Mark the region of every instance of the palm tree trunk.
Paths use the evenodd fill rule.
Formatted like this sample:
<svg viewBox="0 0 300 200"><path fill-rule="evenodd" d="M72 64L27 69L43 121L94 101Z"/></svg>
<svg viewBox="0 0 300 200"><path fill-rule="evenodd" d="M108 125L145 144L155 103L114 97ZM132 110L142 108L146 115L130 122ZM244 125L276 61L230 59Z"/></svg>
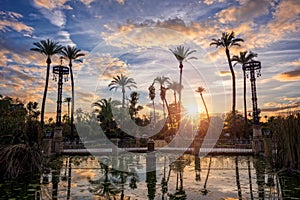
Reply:
<svg viewBox="0 0 300 200"><path fill-rule="evenodd" d="M180 176L180 190L183 190L183 173L181 170L179 174Z"/></svg>
<svg viewBox="0 0 300 200"><path fill-rule="evenodd" d="M125 89L123 85L122 88L122 108L125 108Z"/></svg>
<svg viewBox="0 0 300 200"><path fill-rule="evenodd" d="M47 92L49 80L50 68L51 60L49 56L46 61L47 63L46 79L44 91L42 102L41 113L41 122L42 132L44 132L44 119L45 105L47 96Z"/></svg>
<svg viewBox="0 0 300 200"><path fill-rule="evenodd" d="M205 108L208 121L210 121L210 117L209 116L207 107L204 99L202 93L200 93L201 98L203 102Z"/></svg>
<svg viewBox="0 0 300 200"><path fill-rule="evenodd" d="M176 91L174 91L174 99L176 105L177 102Z"/></svg>
<svg viewBox="0 0 300 200"><path fill-rule="evenodd" d="M183 66L182 62L181 61L179 66L180 70L180 77L179 84L181 88L182 82L182 78L183 70L182 72ZM179 104L181 104L181 89L179 92Z"/></svg>
<svg viewBox="0 0 300 200"><path fill-rule="evenodd" d="M253 196L252 181L251 170L250 161L250 157L248 157L248 162L247 160L248 166L248 170L249 182L250 192L250 196L251 200L253 200Z"/></svg>
<svg viewBox="0 0 300 200"><path fill-rule="evenodd" d="M226 48L226 54L230 70L232 77L232 113L233 121L232 128L233 126L232 130L234 138L235 139L237 138L236 129L236 115L235 111L236 103L236 84L235 75L231 61L230 57L230 53L228 48Z"/></svg>
<svg viewBox="0 0 300 200"><path fill-rule="evenodd" d="M152 100L153 112L153 118L155 124L156 122L155 109L154 99Z"/></svg>
<svg viewBox="0 0 300 200"><path fill-rule="evenodd" d="M74 119L74 81L72 67L72 62L70 59L69 66L70 70L71 82L72 98L71 111L71 139L70 137L72 143L74 140L74 124L73 126Z"/></svg>
<svg viewBox="0 0 300 200"><path fill-rule="evenodd" d="M243 68L244 83L244 118L245 128L245 132L246 136L249 136L248 122L247 115L247 108L246 93L246 89L247 91L246 86L246 73L244 69Z"/></svg>
<svg viewBox="0 0 300 200"><path fill-rule="evenodd" d="M211 165L212 157L210 156L209 164L207 174L204 185L204 190L206 190L206 188L207 184L210 171L211 167Z"/></svg>
<svg viewBox="0 0 300 200"><path fill-rule="evenodd" d="M178 189L178 185L179 179L178 172L175 174L177 175L176 178L176 192Z"/></svg>
<svg viewBox="0 0 300 200"><path fill-rule="evenodd" d="M71 199L70 198L71 190L71 186L72 172L72 166L71 168L72 163L72 159L70 156L69 161L68 175L68 179L67 192L67 200Z"/></svg>
<svg viewBox="0 0 300 200"><path fill-rule="evenodd" d="M166 98L163 100L165 100L166 108L167 106L168 116L169 122L173 128L172 118L170 114L170 111L168 103Z"/></svg>
<svg viewBox="0 0 300 200"><path fill-rule="evenodd" d="M68 100L68 120L70 120L70 102ZM69 123L71 122L69 121L68 121Z"/></svg>

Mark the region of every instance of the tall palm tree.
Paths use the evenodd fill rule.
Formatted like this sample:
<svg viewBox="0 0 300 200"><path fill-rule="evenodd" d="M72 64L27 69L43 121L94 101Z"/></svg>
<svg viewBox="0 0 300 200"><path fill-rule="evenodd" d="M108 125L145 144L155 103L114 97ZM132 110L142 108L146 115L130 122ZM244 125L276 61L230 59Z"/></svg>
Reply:
<svg viewBox="0 0 300 200"><path fill-rule="evenodd" d="M78 58L86 55L83 53L81 53L81 50L76 48L75 46L70 46L68 45L67 47L63 47L62 52L61 52L63 57L68 60L69 60L69 67L71 79L72 100L71 111L71 141L75 140L74 139L74 128L73 124L74 118L74 84L73 71L72 67L73 65L72 61L76 61L83 62Z"/></svg>
<svg viewBox="0 0 300 200"><path fill-rule="evenodd" d="M236 116L235 112L236 102L236 86L235 75L231 61L230 54L230 47L235 46L240 46L239 42L243 42L244 40L240 38L236 38L235 35L236 34L232 31L231 33L225 32L223 32L221 38L219 39L211 39L214 41L210 43L210 45L214 45L217 47L215 48L221 47L225 49L225 54L226 52L227 59L229 66L232 78L232 105L233 125L233 134L236 139L236 129L235 131L236 123Z"/></svg>
<svg viewBox="0 0 300 200"><path fill-rule="evenodd" d="M205 88L200 86L200 88L199 86L195 92L199 93L205 108L208 121L210 121L210 119L208 111L205 100L204 101L203 94L202 94L205 90Z"/></svg>
<svg viewBox="0 0 300 200"><path fill-rule="evenodd" d="M68 107L68 120L70 120L70 103L72 99L71 97L68 97L64 99L64 102L66 102Z"/></svg>
<svg viewBox="0 0 300 200"><path fill-rule="evenodd" d="M231 59L231 61L234 61L237 62L233 65L236 66L237 64L241 64L242 65L244 86L244 92L243 96L244 104L244 116L245 126L246 134L248 135L249 132L248 127L247 109L246 94L246 72L244 67L244 63L245 64L250 61L253 60L254 57L257 57L257 54L250 51L251 52L245 51L241 52L240 51L240 55L234 55Z"/></svg>
<svg viewBox="0 0 300 200"><path fill-rule="evenodd" d="M125 88L128 88L130 91L132 87L137 88L136 85L136 83L133 78L130 78L125 75L121 74L122 75L118 75L114 77L113 78L113 79L109 85L110 89L111 90L115 89L115 91L119 88L121 88L122 94L122 108L125 108Z"/></svg>
<svg viewBox="0 0 300 200"><path fill-rule="evenodd" d="M37 42L33 43L35 47L36 48L31 48L30 50L38 52L46 56L47 56L46 63L47 63L46 80L43 97L42 101L41 114L41 121L42 131L44 128L44 120L45 104L47 96L48 85L49 81L50 67L52 60L51 62L51 57L56 54L60 53L63 47L57 42L55 42L49 39L45 40L41 40L40 42Z"/></svg>
<svg viewBox="0 0 300 200"><path fill-rule="evenodd" d="M182 79L183 61L187 61L193 59L198 59L195 57L190 57L191 54L197 51L195 50L190 50L190 48L186 48L186 47L179 45L181 46L177 46L174 50L170 49L169 49L174 55L178 61L179 63L180 75L179 84L182 85ZM181 104L181 91L180 89L179 96L179 104Z"/></svg>
<svg viewBox="0 0 300 200"><path fill-rule="evenodd" d="M163 103L163 107L164 119L166 118L165 109L165 104L166 96L165 98L166 94L166 89L164 85L167 83L170 83L170 81L168 77L162 76L160 77L156 77L153 82L153 83L157 83L156 82L160 84L160 96ZM168 107L167 108L168 110Z"/></svg>

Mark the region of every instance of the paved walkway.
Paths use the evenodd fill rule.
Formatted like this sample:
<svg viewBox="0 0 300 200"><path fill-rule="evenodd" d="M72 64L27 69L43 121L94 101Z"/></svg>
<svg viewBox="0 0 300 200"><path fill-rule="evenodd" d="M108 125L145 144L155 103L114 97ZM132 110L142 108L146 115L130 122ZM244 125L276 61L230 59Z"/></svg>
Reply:
<svg viewBox="0 0 300 200"><path fill-rule="evenodd" d="M253 153L252 149L232 148L201 148L199 153L208 153L227 154L251 154ZM110 148L90 148L88 149L64 149L63 152L65 154L85 154L104 153L112 153L112 149ZM156 148L157 151L164 152L171 152L169 153L175 152L173 153L180 152L193 152L193 148L173 148L167 147L169 148ZM118 151L121 152L129 151L132 152L147 152L147 148L145 147L143 148L119 148Z"/></svg>

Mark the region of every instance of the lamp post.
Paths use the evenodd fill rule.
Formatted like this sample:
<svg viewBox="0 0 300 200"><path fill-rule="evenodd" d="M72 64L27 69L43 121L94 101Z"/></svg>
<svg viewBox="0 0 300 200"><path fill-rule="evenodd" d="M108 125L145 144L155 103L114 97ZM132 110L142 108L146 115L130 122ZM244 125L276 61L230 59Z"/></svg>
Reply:
<svg viewBox="0 0 300 200"><path fill-rule="evenodd" d="M57 100L56 122L56 126L54 130L53 142L54 144L54 150L53 150L56 154L60 154L61 153L63 149L62 134L61 120L62 104L62 96L63 78L65 82L68 81L69 68L64 66L62 66L62 56L60 65L58 65L53 67L53 80L58 81Z"/></svg>
<svg viewBox="0 0 300 200"><path fill-rule="evenodd" d="M254 124L253 129L253 141L252 145L254 153L258 154L263 151L263 147L262 136L259 122L259 118L260 110L258 109L257 102L256 82L256 78L261 76L261 62L252 60L253 61L248 62L243 65L243 70L245 70L247 74L247 78L248 77L250 72L251 91L252 93L253 119Z"/></svg>
<svg viewBox="0 0 300 200"><path fill-rule="evenodd" d="M58 82L57 105L56 121L56 125L57 127L61 126L61 122L62 102L62 96L63 78L65 82L68 81L69 68L65 66L62 66L62 57L61 59L61 64L53 67L53 80L57 81L57 75L58 77Z"/></svg>

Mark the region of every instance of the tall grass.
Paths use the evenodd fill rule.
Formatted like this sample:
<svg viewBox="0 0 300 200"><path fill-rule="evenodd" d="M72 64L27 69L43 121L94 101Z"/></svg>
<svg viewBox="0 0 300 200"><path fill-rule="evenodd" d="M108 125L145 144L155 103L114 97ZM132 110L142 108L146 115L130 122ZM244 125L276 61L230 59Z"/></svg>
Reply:
<svg viewBox="0 0 300 200"><path fill-rule="evenodd" d="M279 169L286 168L294 169L299 170L300 168L300 113L286 117L279 116L271 118L268 123L272 133L273 151L272 156L275 167Z"/></svg>
<svg viewBox="0 0 300 200"><path fill-rule="evenodd" d="M0 155L0 178L2 179L9 178L7 179L15 178L22 174L27 173L36 172L41 170L43 158L41 151L38 146L38 145L29 146L28 144L13 144L9 145L1 146L0 149L1 154Z"/></svg>

